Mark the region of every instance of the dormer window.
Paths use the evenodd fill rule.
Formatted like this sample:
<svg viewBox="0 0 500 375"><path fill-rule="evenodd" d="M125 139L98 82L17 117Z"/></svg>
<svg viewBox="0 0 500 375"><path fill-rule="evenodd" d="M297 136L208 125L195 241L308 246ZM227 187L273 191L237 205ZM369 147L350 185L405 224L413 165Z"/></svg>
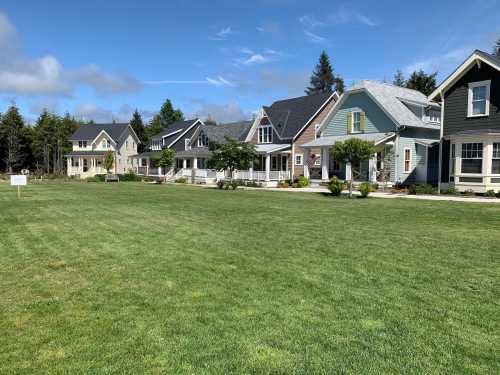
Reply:
<svg viewBox="0 0 500 375"><path fill-rule="evenodd" d="M186 138L185 141L185 150L189 150L191 149L190 142L190 138Z"/></svg>
<svg viewBox="0 0 500 375"><path fill-rule="evenodd" d="M352 112L352 133L360 133L362 129L361 122L361 112L359 111L356 111Z"/></svg>
<svg viewBox="0 0 500 375"><path fill-rule="evenodd" d="M490 89L491 81L485 81L469 83L468 102L468 117L487 116L489 115L489 111Z"/></svg>
<svg viewBox="0 0 500 375"><path fill-rule="evenodd" d="M197 146L200 147L208 147L208 137L202 132L199 136L197 142Z"/></svg>
<svg viewBox="0 0 500 375"><path fill-rule="evenodd" d="M272 126L270 125L263 125L258 128L258 139L259 143L272 143Z"/></svg>
<svg viewBox="0 0 500 375"><path fill-rule="evenodd" d="M79 148L86 148L87 146L87 141L80 141L78 142Z"/></svg>

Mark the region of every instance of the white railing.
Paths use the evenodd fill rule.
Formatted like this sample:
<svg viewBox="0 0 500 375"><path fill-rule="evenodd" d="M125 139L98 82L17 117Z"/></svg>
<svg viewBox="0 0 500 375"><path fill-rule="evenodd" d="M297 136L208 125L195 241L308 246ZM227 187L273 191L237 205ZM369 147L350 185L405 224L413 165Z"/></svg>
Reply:
<svg viewBox="0 0 500 375"><path fill-rule="evenodd" d="M138 166L137 169L137 174L140 175L146 175L147 173L147 167L145 166Z"/></svg>
<svg viewBox="0 0 500 375"><path fill-rule="evenodd" d="M270 180L273 181L281 181L290 179L290 172L288 171L270 171Z"/></svg>
<svg viewBox="0 0 500 375"><path fill-rule="evenodd" d="M244 171L236 171L234 177L236 179L247 180L262 181L266 181L266 171L252 171L246 170ZM290 171L269 171L269 181L281 181L285 180L290 179Z"/></svg>

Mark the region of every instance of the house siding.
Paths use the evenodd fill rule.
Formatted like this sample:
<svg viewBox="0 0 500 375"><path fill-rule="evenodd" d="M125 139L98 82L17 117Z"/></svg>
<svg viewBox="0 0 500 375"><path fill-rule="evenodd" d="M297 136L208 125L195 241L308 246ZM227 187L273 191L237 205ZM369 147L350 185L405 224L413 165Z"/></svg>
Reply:
<svg viewBox="0 0 500 375"><path fill-rule="evenodd" d="M476 64L456 83L445 93L444 120L443 136L450 136L458 132L465 131L485 129L491 129L500 130L500 72L483 62L480 69ZM467 117L468 105L468 83L475 82L484 81L491 80L490 93L490 101L489 116L469 118Z"/></svg>
<svg viewBox="0 0 500 375"><path fill-rule="evenodd" d="M191 138L197 130L197 128L201 125L197 124L192 128L185 134L173 145L170 148L176 151L181 151L185 150L185 139L187 138ZM178 137L182 132L177 135L176 135L174 139Z"/></svg>
<svg viewBox="0 0 500 375"><path fill-rule="evenodd" d="M354 111L362 111L366 113L365 133L380 132L392 132L396 131L396 126L394 123L374 101L373 101L365 92L350 94L326 126L323 132L323 136L332 136L347 135L347 116Z"/></svg>
<svg viewBox="0 0 500 375"><path fill-rule="evenodd" d="M297 137L294 144L291 163L295 163L295 155L298 154L306 155L306 150L300 146L315 139L315 126L316 124L320 125L324 120L332 108L335 103L335 99L331 99L330 101L323 109ZM296 177L300 176L304 174L304 166L298 166L294 165L294 176ZM320 148L316 149L311 149L311 154L320 155L321 153ZM318 169L321 169L321 166L318 166Z"/></svg>

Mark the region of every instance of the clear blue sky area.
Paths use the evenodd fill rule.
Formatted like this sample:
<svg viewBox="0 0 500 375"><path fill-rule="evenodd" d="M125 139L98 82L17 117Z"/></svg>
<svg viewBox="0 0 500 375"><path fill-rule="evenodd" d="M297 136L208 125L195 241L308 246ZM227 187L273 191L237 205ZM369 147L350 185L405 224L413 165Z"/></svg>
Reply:
<svg viewBox="0 0 500 375"><path fill-rule="evenodd" d="M29 121L35 119L43 107L62 113L68 111L80 118L98 121L127 120L136 107L149 119L168 97L188 116L211 116L224 122L250 117L260 106L282 98L302 95L321 51L325 49L330 56L335 72L343 77L347 86L360 79L392 80L395 71L400 68L405 74L421 68L428 72L438 71L440 80L476 48L491 52L494 41L500 37L500 2L495 0L449 1L314 1L285 0L219 1L69 1L3 0L0 4L0 112L14 101Z"/></svg>

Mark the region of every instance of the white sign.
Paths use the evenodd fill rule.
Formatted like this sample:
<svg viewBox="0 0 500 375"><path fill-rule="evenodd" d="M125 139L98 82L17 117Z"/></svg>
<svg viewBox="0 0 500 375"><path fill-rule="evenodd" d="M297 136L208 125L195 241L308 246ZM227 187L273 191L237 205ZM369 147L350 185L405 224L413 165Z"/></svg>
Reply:
<svg viewBox="0 0 500 375"><path fill-rule="evenodd" d="M11 186L26 186L27 184L27 176L25 175L11 175L10 178L10 182Z"/></svg>

